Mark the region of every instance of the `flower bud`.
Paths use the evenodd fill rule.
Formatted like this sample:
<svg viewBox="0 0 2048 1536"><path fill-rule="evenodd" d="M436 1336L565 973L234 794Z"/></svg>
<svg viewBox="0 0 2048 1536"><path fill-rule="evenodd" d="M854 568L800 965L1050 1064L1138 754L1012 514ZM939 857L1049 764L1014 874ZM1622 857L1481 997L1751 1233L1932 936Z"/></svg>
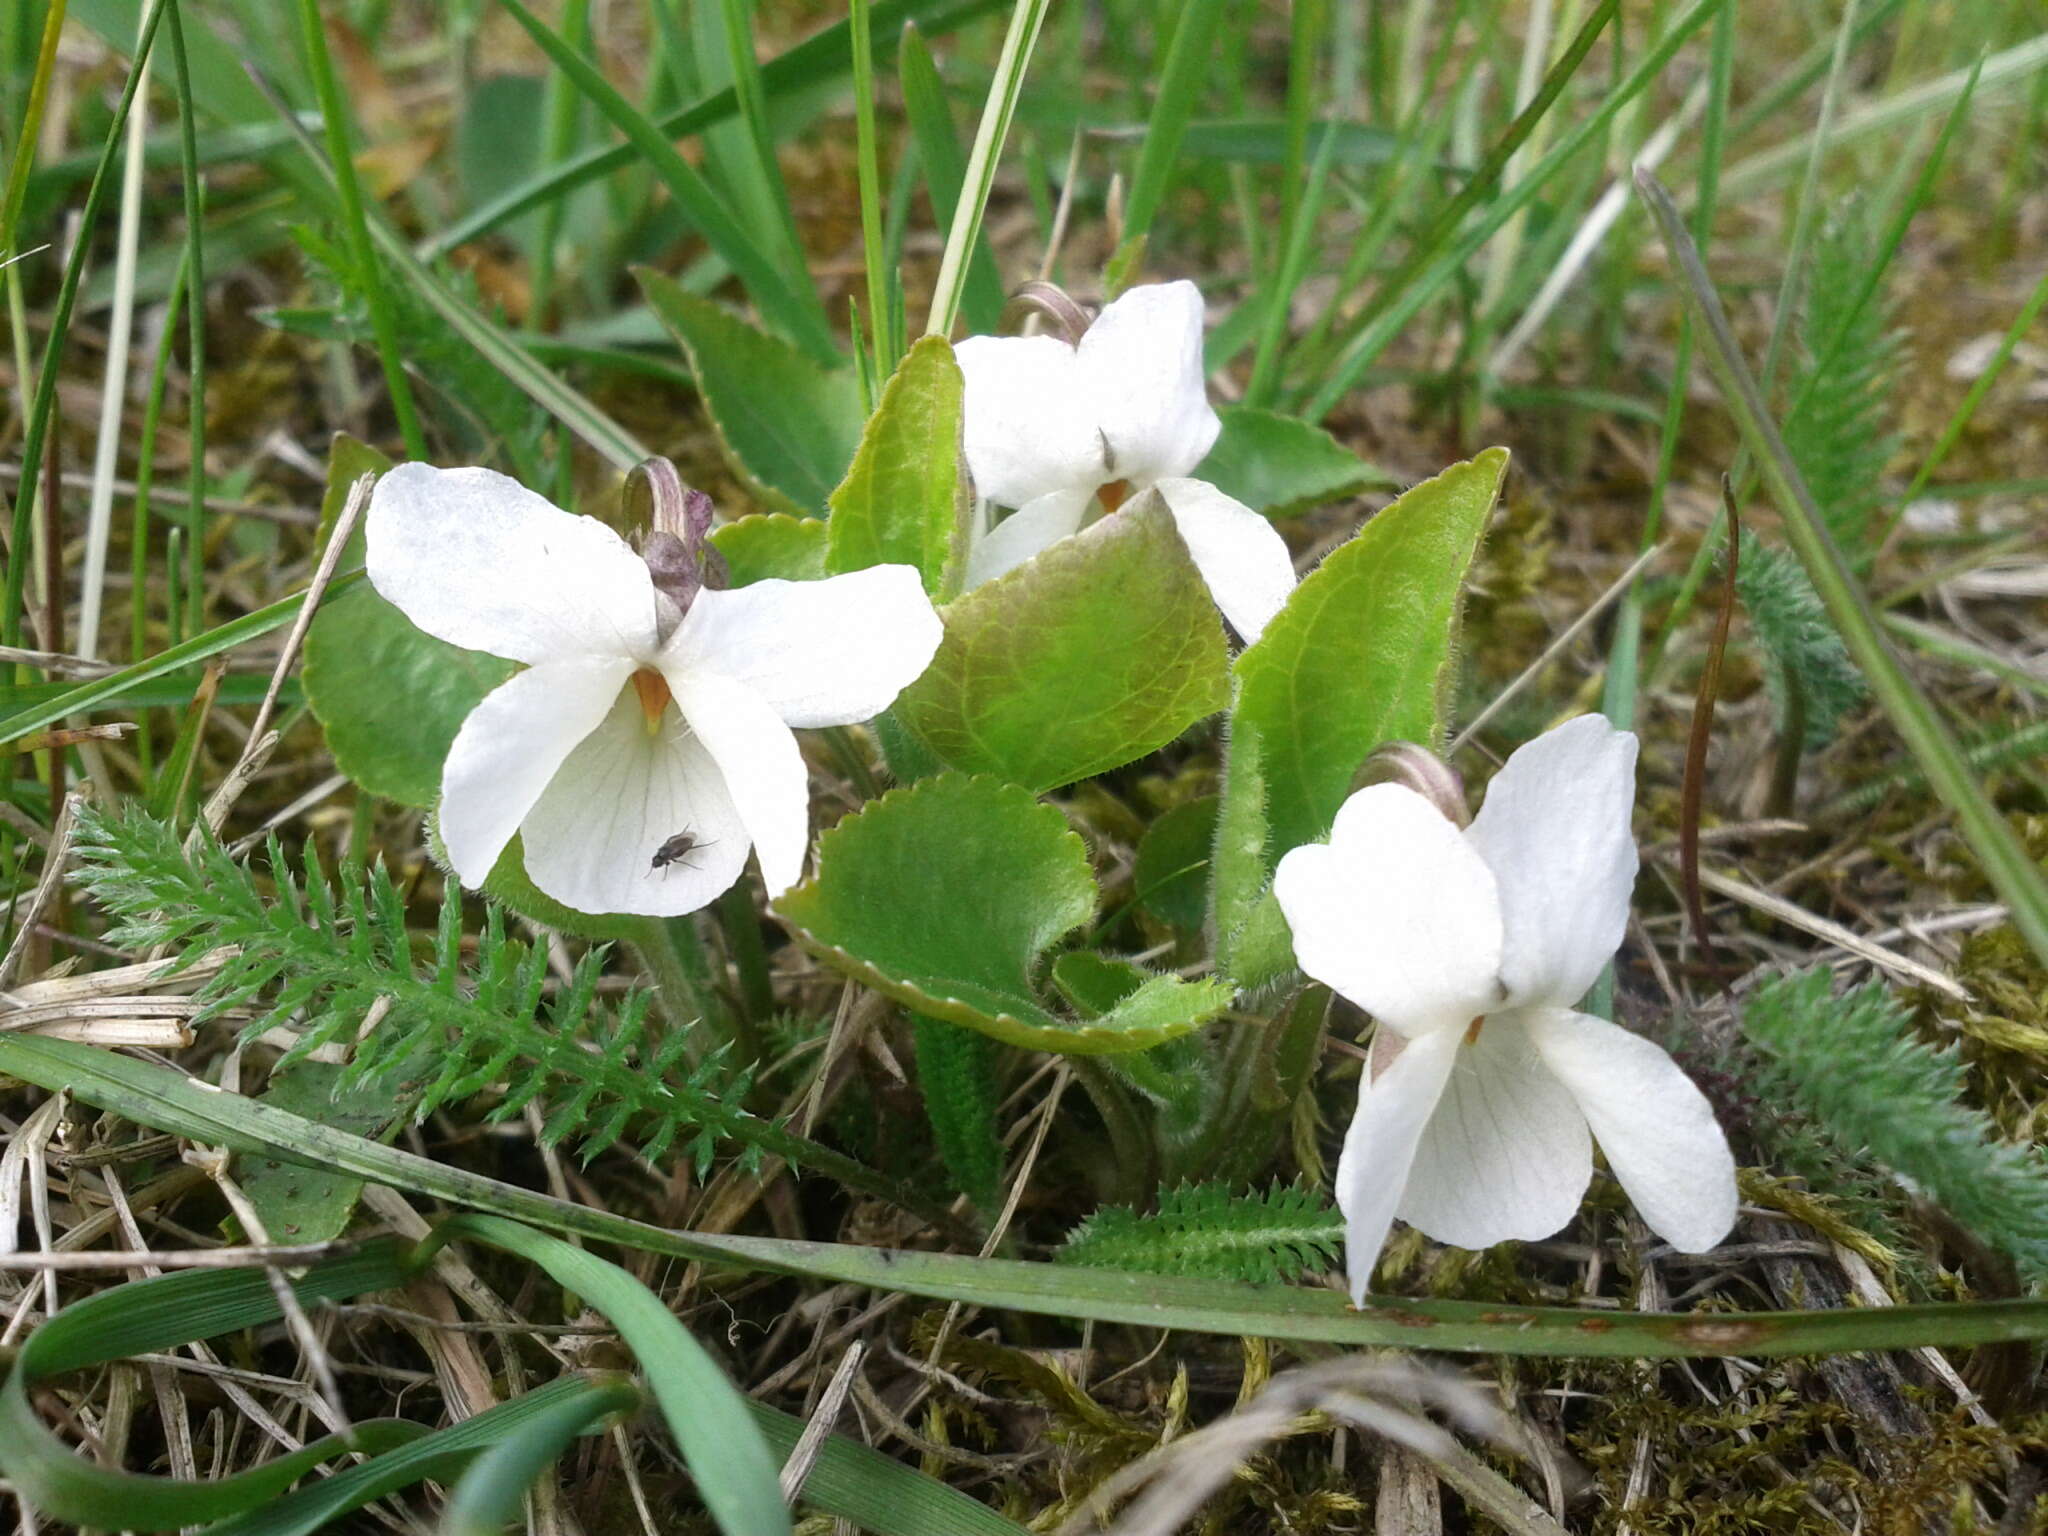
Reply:
<svg viewBox="0 0 2048 1536"><path fill-rule="evenodd" d="M621 494L624 517L629 526L637 524L638 545L656 589L675 606L673 620L678 622L702 589L724 589L730 577L724 558L708 540L715 509L709 494L683 485L672 461L654 456L636 465L626 478Z"/></svg>
<svg viewBox="0 0 2048 1536"><path fill-rule="evenodd" d="M1010 294L1003 312L1003 323L1010 326L1034 315L1047 322L1051 330L1070 345L1078 345L1094 318L1090 310L1052 283L1032 279L1022 284Z"/></svg>
<svg viewBox="0 0 2048 1536"><path fill-rule="evenodd" d="M1461 776L1437 755L1420 745L1405 741L1390 741L1370 753L1353 783L1353 790L1380 783L1397 783L1422 796L1449 820L1462 829L1470 823Z"/></svg>

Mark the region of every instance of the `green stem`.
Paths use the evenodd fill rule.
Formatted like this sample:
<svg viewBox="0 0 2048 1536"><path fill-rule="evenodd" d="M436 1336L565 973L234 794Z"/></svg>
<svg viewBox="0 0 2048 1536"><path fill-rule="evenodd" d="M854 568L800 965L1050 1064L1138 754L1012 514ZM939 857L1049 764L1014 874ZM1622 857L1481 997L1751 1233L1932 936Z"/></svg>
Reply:
<svg viewBox="0 0 2048 1536"><path fill-rule="evenodd" d="M1140 1204L1149 1199L1158 1183L1158 1158L1148 1122L1129 1092L1102 1063L1084 1055L1067 1058L1069 1069L1093 1101L1108 1133L1114 1168L1106 1183L1105 1198L1115 1203Z"/></svg>
<svg viewBox="0 0 2048 1536"><path fill-rule="evenodd" d="M736 1043L732 1020L713 987L709 963L695 925L694 914L673 918L648 918L637 924L639 934L628 941L653 987L665 1015L673 1028L714 1035L717 1043ZM688 1053L693 1061L700 1061L709 1052L699 1043L694 1043Z"/></svg>
<svg viewBox="0 0 2048 1536"><path fill-rule="evenodd" d="M760 920L750 885L742 879L719 899L719 919L738 980L742 1018L749 1027L771 1017L775 1010L775 997Z"/></svg>

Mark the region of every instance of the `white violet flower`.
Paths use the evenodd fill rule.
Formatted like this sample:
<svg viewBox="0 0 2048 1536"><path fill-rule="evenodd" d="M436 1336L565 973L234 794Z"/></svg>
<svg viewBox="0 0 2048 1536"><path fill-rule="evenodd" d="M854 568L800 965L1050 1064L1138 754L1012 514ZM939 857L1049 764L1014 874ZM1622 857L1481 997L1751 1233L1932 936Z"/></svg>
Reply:
<svg viewBox="0 0 2048 1536"><path fill-rule="evenodd" d="M754 847L771 896L799 879L809 841L808 774L792 728L848 724L876 716L929 664L943 632L914 568L890 564L818 581L763 580L729 592L701 585L710 501L693 492L688 532L650 534L644 556L596 518L568 514L509 478L479 467L445 470L409 462L378 481L367 517L367 569L374 587L420 628L446 642L526 664L468 714L444 763L438 823L451 866L466 886L480 886L516 831L530 879L547 895L583 912L675 915L698 909L735 883Z"/></svg>
<svg viewBox="0 0 2048 1536"><path fill-rule="evenodd" d="M1110 510L1149 487L1158 490L1218 607L1248 643L1256 639L1295 586L1286 542L1265 518L1204 481L1187 477L1208 454L1221 428L1204 389L1202 299L1192 282L1136 286L1109 304L1074 344L1054 336L968 337L955 350L965 378L964 445L979 498L1015 511L977 540L968 557L968 586L998 577L1081 527L1097 497Z"/></svg>
<svg viewBox="0 0 2048 1536"><path fill-rule="evenodd" d="M1328 843L1293 849L1280 861L1274 884L1301 968L1377 1018L1381 1029L1337 1172L1352 1295L1361 1304L1395 1216L1436 1240L1466 1248L1546 1237L1569 1223L1590 1180L1594 1139L1647 1224L1682 1252L1710 1250L1732 1228L1737 1202L1732 1155L1707 1100L1660 1046L1612 1023L1573 1010L1622 942L1638 860L1630 829L1637 739L1595 715L1574 719L1518 749L1492 782L1481 813L1463 831L1413 788L1384 782L1354 792L1339 811Z"/></svg>

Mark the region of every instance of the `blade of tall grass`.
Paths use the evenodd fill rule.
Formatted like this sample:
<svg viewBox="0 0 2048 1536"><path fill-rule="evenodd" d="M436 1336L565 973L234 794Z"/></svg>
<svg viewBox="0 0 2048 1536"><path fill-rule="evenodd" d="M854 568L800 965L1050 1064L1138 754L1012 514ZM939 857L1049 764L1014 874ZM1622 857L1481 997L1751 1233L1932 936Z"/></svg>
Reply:
<svg viewBox="0 0 2048 1536"><path fill-rule="evenodd" d="M559 165L543 170L423 240L415 254L429 261L486 234L506 222L635 162L638 147L628 143L586 150ZM764 85L771 97L813 85L850 67L850 31L842 20L785 52L763 68ZM872 19L886 46L893 28L914 19L939 36L999 7L1001 0L879 0ZM670 142L691 136L732 117L738 108L735 92L725 88L657 120L655 126Z"/></svg>
<svg viewBox="0 0 2048 1536"><path fill-rule="evenodd" d="M975 245L998 162L1021 91L1030 58L1051 0L1016 0L964 175L961 195L956 203L934 290L926 334L949 336L956 321L968 265L968 258Z"/></svg>
<svg viewBox="0 0 2048 1536"><path fill-rule="evenodd" d="M1897 660L1844 556L1829 534L1747 368L1714 288L1672 201L1656 179L1644 173L1638 183L1683 279L1683 286L1707 342L1706 355L1782 517L1786 535L1849 652L1942 801L1949 807L1990 881L2010 907L2014 925L2039 957L2048 962L2048 880L1977 782L1948 729Z"/></svg>
<svg viewBox="0 0 2048 1536"><path fill-rule="evenodd" d="M31 548L30 519L43 466L44 452L55 408L60 369L56 366L65 345L83 273L125 123L141 85L139 64L129 72L80 215L78 232L67 260L53 308L22 445L22 471L17 490L9 546L17 555L6 562L4 609L0 609L0 644L21 645L26 575L30 560L19 557ZM168 0L153 0L136 43L138 61L148 53ZM17 154L32 154L32 147L23 143ZM46 493L55 497L58 488L50 485ZM18 286L10 280L10 289L18 294Z"/></svg>
<svg viewBox="0 0 2048 1536"><path fill-rule="evenodd" d="M298 614L304 595L296 593L132 665L81 683L0 720L0 744L12 741L72 714L84 714L121 695L136 685L170 674L290 624ZM328 596L334 596L362 577L359 569L335 578L327 587ZM173 537L181 541L185 530L173 529ZM174 573L179 563L174 559L166 563Z"/></svg>
<svg viewBox="0 0 2048 1536"><path fill-rule="evenodd" d="M528 330L543 330L554 299L557 251L562 239L568 207L567 198L557 198L544 207L532 256ZM577 135L580 99L565 75L555 72L547 78L543 102L542 174L567 161ZM570 45L586 52L590 47L589 0L569 0L562 11L561 32ZM665 17L667 8L657 4L656 11Z"/></svg>
<svg viewBox="0 0 2048 1536"><path fill-rule="evenodd" d="M1433 296L1489 237L1532 199L1543 183L1642 89L1717 0L1699 0L1674 26L1655 55L1655 69L1638 68L1626 89L1614 92L1600 110L1500 199L1475 233L1453 246L1454 260L1446 258L1445 247L1468 215L1497 188L1507 164L1553 108L1600 34L1618 14L1618 0L1603 0L1545 76L1542 87L1517 116L1458 193L1440 209L1400 267L1377 288L1371 301L1338 327L1329 345L1331 350L1349 349L1311 402L1310 415L1323 417L1375 358L1400 325Z"/></svg>
<svg viewBox="0 0 2048 1536"><path fill-rule="evenodd" d="M942 222L957 204L965 181L965 160L943 84L921 30L913 23L906 23L898 52L899 83L935 219ZM976 233L962 296L962 311L969 331L982 334L992 333L999 324L1005 296L997 266L984 234Z"/></svg>
<svg viewBox="0 0 2048 1536"><path fill-rule="evenodd" d="M2020 1300L1798 1312L1669 1314L1415 1299L1357 1309L1341 1293L1316 1286L1269 1286L902 1249L670 1230L498 1181L307 1120L156 1064L58 1039L0 1033L0 1071L155 1129L240 1153L339 1172L560 1233L711 1265L845 1282L886 1291L1054 1316L1247 1337L1548 1357L1659 1358L1816 1354L2048 1337L2048 1301Z"/></svg>
<svg viewBox="0 0 2048 1536"><path fill-rule="evenodd" d="M196 143L197 97L183 22L182 0L171 0L168 22L179 115L181 183L185 229L182 263L190 296L186 313L188 331L187 514L189 531L187 585L194 598L189 610L194 634L199 630L203 611L206 504L206 276L203 190Z"/></svg>
<svg viewBox="0 0 2048 1536"><path fill-rule="evenodd" d="M395 310L383 282L383 271L371 244L360 186L357 179L348 116L329 52L318 0L297 0L302 40L320 109L334 183L339 199L344 235L367 306L391 405L409 459L426 460L429 452L406 375Z"/></svg>
<svg viewBox="0 0 2048 1536"><path fill-rule="evenodd" d="M141 661L146 648L150 514L150 499L153 487L155 446L190 270L189 253L180 261L164 311L163 327L154 361L137 444L135 484L130 541L130 661ZM148 741L145 731L138 745Z"/></svg>
<svg viewBox="0 0 2048 1536"><path fill-rule="evenodd" d="M1772 325L1758 373L1758 385L1765 399L1770 397L1784 340L1789 333L1799 285L1806 272L1807 256L1819 220L1818 195L1820 172L1838 114L1859 0L1846 0L1837 28L1819 111L1794 208L1792 233L1773 310Z"/></svg>
<svg viewBox="0 0 2048 1536"><path fill-rule="evenodd" d="M822 302L818 299L796 226L792 204L776 156L764 82L753 46L753 0L718 0L731 83L737 95L738 121L750 154L729 169L730 179L743 185L745 200L758 208L759 239L780 266L791 292L811 303L822 326L825 316Z"/></svg>
<svg viewBox="0 0 2048 1536"><path fill-rule="evenodd" d="M1718 13L1710 39L1707 90L1693 217L1694 228L1701 239L1710 235L1718 203L1720 174L1725 146L1734 58L1736 7L1731 4ZM1640 541L1641 550L1652 548L1661 538L1666 499L1675 463L1690 377L1695 335L1690 309L1680 314L1680 327L1662 416L1657 461ZM1640 685L1644 603L1640 585L1632 586L1619 607L1603 690L1602 711L1619 729L1634 729ZM1611 992L1611 966L1603 977L1603 986Z"/></svg>
<svg viewBox="0 0 2048 1536"><path fill-rule="evenodd" d="M2025 79L2048 64L2048 32L1901 92L1843 112L1827 137L1835 150L1910 122L1952 103L1976 79L1975 90L1988 95ZM1726 168L1724 187L1729 197L1741 197L1767 188L1803 165L1810 151L1813 134L1808 132L1745 158Z"/></svg>
<svg viewBox="0 0 2048 1536"><path fill-rule="evenodd" d="M521 390L619 470L626 471L649 456L649 451L625 428L549 370L525 348L476 311L474 305L449 288L425 263L415 257L408 242L375 210L366 210L368 232L379 252L450 327ZM333 188L333 172L318 141L301 125L289 105L265 78L255 77L280 117L290 126L329 190Z"/></svg>
<svg viewBox="0 0 2048 1536"><path fill-rule="evenodd" d="M1914 216L1930 195L1954 135L1966 117L1973 94L1968 85L1952 105L1941 132L1924 160L1913 189L1894 216L1836 330L1783 413L1788 425L1806 404L1818 382L1854 332L1857 319L1874 296ZM1696 602L1725 533L1723 513L1717 508L1667 608L1663 631L1645 672L1654 685L1661 677L1675 641ZM1746 496L1754 483L1756 468L1745 446L1738 456L1738 498ZM1690 311L1686 312L1684 337L1690 345ZM1708 226L1695 215L1694 228L1702 233ZM1910 495L1899 499L1901 512L1912 500Z"/></svg>
<svg viewBox="0 0 2048 1536"><path fill-rule="evenodd" d="M855 116L857 174L874 373L883 379L893 372L897 358L887 257L884 240L876 120L876 87L873 58L871 0L850 0L849 19Z"/></svg>
<svg viewBox="0 0 2048 1536"><path fill-rule="evenodd" d="M815 361L829 366L840 361L836 344L808 280L799 289L731 214L696 169L689 165L661 130L584 58L517 0L502 0L503 7L591 104L649 163L693 229L732 267L769 325L800 347Z"/></svg>
<svg viewBox="0 0 2048 1536"><path fill-rule="evenodd" d="M147 84L151 57L138 50L135 68L141 82L127 123L115 257L114 296L108 322L99 419L89 497L86 542L81 577L81 611L74 652L91 660L99 655L102 605L112 525L115 478L129 378L129 357L135 309L135 276L140 230L143 178L143 145L149 128Z"/></svg>
<svg viewBox="0 0 2048 1536"><path fill-rule="evenodd" d="M1177 14L1173 35L1158 80L1153 108L1125 207L1123 245L1129 249L1144 240L1179 162L1181 141L1213 60L1217 31L1226 10L1222 0L1188 0L1159 14Z"/></svg>

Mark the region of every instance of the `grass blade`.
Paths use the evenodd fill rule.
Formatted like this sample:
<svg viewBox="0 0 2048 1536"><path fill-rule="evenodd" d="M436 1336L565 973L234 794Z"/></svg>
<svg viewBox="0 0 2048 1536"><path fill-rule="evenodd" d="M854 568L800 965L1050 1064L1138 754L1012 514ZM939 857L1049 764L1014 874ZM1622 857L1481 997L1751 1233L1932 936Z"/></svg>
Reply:
<svg viewBox="0 0 2048 1536"><path fill-rule="evenodd" d="M150 1063L53 1038L0 1034L0 1071L159 1130L254 1155L343 1173L560 1232L697 1262L844 1282L949 1301L1138 1326L1347 1345L1562 1357L1645 1358L1795 1355L2048 1339L2048 1301L2025 1300L1775 1313L1658 1314L1406 1299L1360 1311L1334 1290L1273 1287L894 1249L668 1230L500 1182L299 1118Z"/></svg>
<svg viewBox="0 0 2048 1536"><path fill-rule="evenodd" d="M975 246L997 165L1022 88L1023 78L1051 0L1016 0L948 233L928 319L927 334L949 336L956 320L965 281L969 255Z"/></svg>
<svg viewBox="0 0 2048 1536"><path fill-rule="evenodd" d="M701 174L687 163L659 127L604 78L591 61L572 48L516 0L503 0L504 7L585 97L628 141L658 176L692 226L741 279L767 322L821 363L837 363L839 353L813 292L801 293L724 206Z"/></svg>
<svg viewBox="0 0 2048 1536"><path fill-rule="evenodd" d="M1666 190L1645 172L1637 184L1682 275L1685 292L1706 341L1706 356L1784 522L1785 532L1850 653L1938 795L1949 806L1990 881L2010 907L2013 923L2039 957L2048 962L2048 881L1980 786L1954 738L1898 661L1845 557L1831 538L1749 372L1697 250Z"/></svg>

